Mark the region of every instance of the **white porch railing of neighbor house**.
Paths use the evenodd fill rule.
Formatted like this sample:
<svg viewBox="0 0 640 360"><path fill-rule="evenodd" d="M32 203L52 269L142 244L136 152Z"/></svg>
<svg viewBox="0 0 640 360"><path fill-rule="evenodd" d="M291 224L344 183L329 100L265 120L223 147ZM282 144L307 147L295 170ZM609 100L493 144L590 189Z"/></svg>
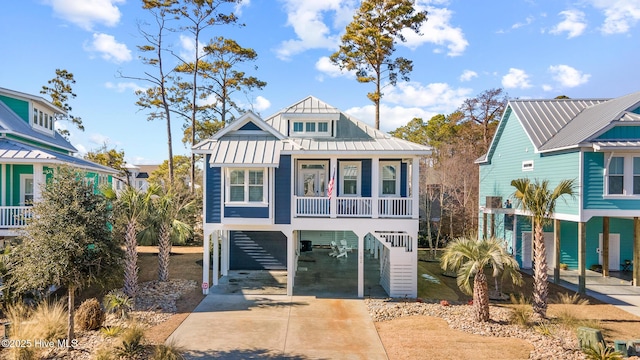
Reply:
<svg viewBox="0 0 640 360"><path fill-rule="evenodd" d="M412 215L412 198L378 198L379 208L379 217L407 217Z"/></svg>
<svg viewBox="0 0 640 360"><path fill-rule="evenodd" d="M328 217L334 215L338 217L374 217L374 212L373 205L376 201L378 205L378 212L376 217L385 218L408 218L413 216L412 207L413 203L411 198L374 198L352 197L340 197L336 198L336 209L334 214L330 205L331 201L326 197L302 197L294 196L295 208L295 217Z"/></svg>
<svg viewBox="0 0 640 360"><path fill-rule="evenodd" d="M26 225L26 219L30 218L32 214L32 207L28 206L0 206L0 228L18 228L22 227Z"/></svg>

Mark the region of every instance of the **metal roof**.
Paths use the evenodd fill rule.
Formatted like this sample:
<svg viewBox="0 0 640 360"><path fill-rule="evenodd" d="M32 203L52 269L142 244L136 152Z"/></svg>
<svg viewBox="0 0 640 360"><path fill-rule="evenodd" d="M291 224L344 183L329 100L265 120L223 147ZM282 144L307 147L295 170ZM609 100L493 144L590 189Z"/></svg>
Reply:
<svg viewBox="0 0 640 360"><path fill-rule="evenodd" d="M640 150L640 141L636 140L612 140L610 141L598 141L592 142L592 147L593 145L594 150L598 151L613 150L619 151L624 150L631 150L635 151Z"/></svg>
<svg viewBox="0 0 640 360"><path fill-rule="evenodd" d="M72 152L77 152L77 149L70 144L67 140L56 131L51 135L35 130L30 124L26 122L11 109L4 102L0 101L0 132L32 139L44 143Z"/></svg>
<svg viewBox="0 0 640 360"><path fill-rule="evenodd" d="M550 150L578 145L582 143L590 140L594 137L602 130L606 128L611 124L620 120L624 117L624 121L638 121L638 115L627 112L636 108L640 103L640 92L636 92L628 95L602 102L586 108L578 114L563 128L558 131L547 143L540 147L540 151Z"/></svg>
<svg viewBox="0 0 640 360"><path fill-rule="evenodd" d="M0 139L0 161L6 163L33 163L56 164L65 164L76 167L105 173L116 174L116 170L90 161L50 150L40 148L8 139Z"/></svg>
<svg viewBox="0 0 640 360"><path fill-rule="evenodd" d="M220 139L202 143L200 148L203 152L211 154L210 165L230 167L239 166L256 166L277 167L279 164L280 154L283 149L290 149L294 146L288 142L269 136L228 136Z"/></svg>
<svg viewBox="0 0 640 360"><path fill-rule="evenodd" d="M257 118L250 119L260 127L262 122L269 131L258 134L245 134L240 131L227 130L221 138L217 136L202 142L192 148L195 153L213 154L209 163L213 166L278 166L280 154L312 153L330 154L334 153L360 155L368 153L390 153L398 156L411 155L429 155L432 148L393 137L347 115L314 97L310 96L264 120ZM288 136L291 118L313 120L316 116L319 120L334 120L334 137L311 137ZM230 126L240 127L241 123L234 125L233 122ZM250 121L242 118L235 121Z"/></svg>

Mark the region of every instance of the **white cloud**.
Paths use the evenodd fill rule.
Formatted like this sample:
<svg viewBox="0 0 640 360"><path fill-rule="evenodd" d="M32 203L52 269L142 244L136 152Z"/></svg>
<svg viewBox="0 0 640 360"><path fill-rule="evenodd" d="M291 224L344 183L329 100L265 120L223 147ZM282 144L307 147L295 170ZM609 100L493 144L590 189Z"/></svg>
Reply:
<svg viewBox="0 0 640 360"><path fill-rule="evenodd" d="M450 112L454 110L472 93L472 89L464 88L453 89L447 83L432 83L425 86L416 82L403 82L384 91L383 101L410 107L418 106L428 108L433 111L438 112Z"/></svg>
<svg viewBox="0 0 640 360"><path fill-rule="evenodd" d="M566 10L560 12L559 15L563 16L564 20L557 24L554 28L550 30L550 33L558 35L564 32L567 32L567 38L573 38L578 36L582 34L586 28L585 13L581 11L577 10Z"/></svg>
<svg viewBox="0 0 640 360"><path fill-rule="evenodd" d="M73 146L78 150L77 156L84 157L88 152L87 148L83 145L78 143Z"/></svg>
<svg viewBox="0 0 640 360"><path fill-rule="evenodd" d="M114 91L121 93L130 90L134 92L139 90L143 91L147 89L141 86L140 86L133 82L120 82L118 83L106 82L104 86L108 89L116 90Z"/></svg>
<svg viewBox="0 0 640 360"><path fill-rule="evenodd" d="M238 16L242 15L243 8L251 6L250 5L250 0L241 0L235 5L234 10L234 15Z"/></svg>
<svg viewBox="0 0 640 360"><path fill-rule="evenodd" d="M96 23L108 26L114 26L120 21L121 13L116 4L124 3L126 0L84 0L80 1L76 0L46 0L46 3L52 7L56 16L71 22L86 30L91 30Z"/></svg>
<svg viewBox="0 0 640 360"><path fill-rule="evenodd" d="M323 1L311 0L285 0L285 9L287 13L287 25L292 27L297 37L296 39L287 40L282 42L276 52L279 59L287 60L292 56L310 49L317 48L333 49L337 47L340 38L337 33L332 33L331 29L325 24L324 17L331 13L334 17L334 27L341 31L344 27L343 20L351 17L354 11L353 5L351 1L330 0Z"/></svg>
<svg viewBox="0 0 640 360"><path fill-rule="evenodd" d="M269 109L271 106L271 102L267 99L262 96L257 96L254 102L253 107L256 111L263 111Z"/></svg>
<svg viewBox="0 0 640 360"><path fill-rule="evenodd" d="M463 82L469 81L476 77L478 77L478 75L475 71L469 70L464 70L460 77L459 78L460 81Z"/></svg>
<svg viewBox="0 0 640 360"><path fill-rule="evenodd" d="M521 22L513 24L511 28L513 29L517 29L521 27L527 26L531 24L533 22L534 18L533 16L528 16L525 20L525 22Z"/></svg>
<svg viewBox="0 0 640 360"><path fill-rule="evenodd" d="M606 34L627 33L640 19L640 1L636 0L590 0L594 7L603 11L605 16L604 23L600 29L602 33Z"/></svg>
<svg viewBox="0 0 640 360"><path fill-rule="evenodd" d="M89 136L89 141L94 144L101 146L104 144L108 144L110 142L110 138L108 136L100 134L94 133Z"/></svg>
<svg viewBox="0 0 640 360"><path fill-rule="evenodd" d="M119 43L116 41L114 36L101 33L93 33L93 41L90 46L86 46L86 50L98 52L104 60L111 61L115 63L121 63L130 61L132 58L131 52L124 43Z"/></svg>
<svg viewBox="0 0 640 360"><path fill-rule="evenodd" d="M437 114L437 112L433 112L422 109L418 107L404 107L398 106L390 107L384 104L381 104L380 111L380 121L381 131L388 132L405 125L414 118L417 117L427 120ZM359 120L363 121L371 125L373 125L375 121L375 105L367 105L362 107L352 107L344 112Z"/></svg>
<svg viewBox="0 0 640 360"><path fill-rule="evenodd" d="M450 23L453 12L445 8L436 8L432 6L421 7L420 5L415 7L417 11L428 10L428 19L422 26L420 30L420 34L417 34L411 30L405 29L403 34L407 41L403 44L412 49L426 43L432 43L441 46L446 46L448 50L447 55L452 56L457 56L461 55L469 44L465 37L461 28L452 26ZM435 52L439 52L442 50L437 48Z"/></svg>
<svg viewBox="0 0 640 360"><path fill-rule="evenodd" d="M333 78L338 77L344 76L350 78L355 78L355 71L351 71L341 70L340 67L334 64L330 61L329 57L324 56L317 61L315 65L315 69L326 75ZM324 80L321 78L317 80Z"/></svg>
<svg viewBox="0 0 640 360"><path fill-rule="evenodd" d="M179 41L181 50L180 49L179 55L182 60L189 62L195 62L195 39L191 37L187 36L181 34L179 37ZM198 45L200 55L204 54L204 48L205 44L201 37Z"/></svg>
<svg viewBox="0 0 640 360"><path fill-rule="evenodd" d="M549 70L552 74L553 79L558 82L561 86L570 88L578 86L586 83L591 76L590 74L584 74L580 71L570 66L560 64L562 65L553 65L549 67Z"/></svg>
<svg viewBox="0 0 640 360"><path fill-rule="evenodd" d="M547 92L552 91L554 90L552 86L547 84L543 84L542 87L543 91Z"/></svg>
<svg viewBox="0 0 640 360"><path fill-rule="evenodd" d="M522 89L531 87L529 80L529 76L524 70L515 68L510 68L508 74L504 75L502 79L502 86L506 88L518 88Z"/></svg>

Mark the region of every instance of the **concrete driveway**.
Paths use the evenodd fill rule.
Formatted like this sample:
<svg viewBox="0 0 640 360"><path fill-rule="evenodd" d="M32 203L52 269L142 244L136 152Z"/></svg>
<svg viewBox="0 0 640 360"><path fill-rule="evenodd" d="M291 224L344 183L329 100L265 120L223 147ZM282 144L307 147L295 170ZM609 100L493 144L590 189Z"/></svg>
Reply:
<svg viewBox="0 0 640 360"><path fill-rule="evenodd" d="M188 359L372 359L388 359L373 322L362 299L320 298L305 296L230 294L209 294L168 339L186 350Z"/></svg>

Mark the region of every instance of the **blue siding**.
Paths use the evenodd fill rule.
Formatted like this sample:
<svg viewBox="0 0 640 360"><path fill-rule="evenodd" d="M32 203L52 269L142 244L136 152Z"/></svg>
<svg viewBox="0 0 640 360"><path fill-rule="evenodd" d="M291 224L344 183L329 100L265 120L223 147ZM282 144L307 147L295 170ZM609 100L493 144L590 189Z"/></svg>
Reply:
<svg viewBox="0 0 640 360"><path fill-rule="evenodd" d="M372 183L371 185L372 175L371 177L372 169L372 162L369 158L361 161L362 170L361 177L362 178L361 183L361 197L372 197L371 191Z"/></svg>
<svg viewBox="0 0 640 360"><path fill-rule="evenodd" d="M276 224L291 224L291 196L292 192L291 181L291 155L281 155L280 158L279 167L275 169L275 183L274 185L275 189L274 204L275 218L274 220Z"/></svg>
<svg viewBox="0 0 640 360"><path fill-rule="evenodd" d="M597 137L598 140L619 140L640 139L640 126L616 126L603 134Z"/></svg>
<svg viewBox="0 0 640 360"><path fill-rule="evenodd" d="M206 155L205 163L206 173L206 211L207 209L206 218L206 223L221 223L221 168L217 167L210 167L209 165L210 155Z"/></svg>
<svg viewBox="0 0 640 360"><path fill-rule="evenodd" d="M225 218L269 218L269 207L243 207L225 206L224 213Z"/></svg>
<svg viewBox="0 0 640 360"><path fill-rule="evenodd" d="M401 163L401 171L400 182L401 180L400 187L400 196L403 197L407 197L407 178L408 174L407 165L406 163Z"/></svg>
<svg viewBox="0 0 640 360"><path fill-rule="evenodd" d="M254 123L250 121L248 122L240 128L237 130L263 130L259 127Z"/></svg>
<svg viewBox="0 0 640 360"><path fill-rule="evenodd" d="M535 152L535 149L514 113L508 111L503 119L497 132L498 136L492 148L490 163L480 164L480 192L479 197L480 205L484 207L486 196L501 196L503 201L511 197L515 189L510 184L512 179L523 178L549 180L551 188L555 187L561 180L570 179L575 179L577 189L580 185L579 180L580 153L578 151L543 155ZM563 197L556 205L556 213L564 214L577 215L579 211L579 202L578 198ZM534 169L530 171L522 171L522 161L534 161Z"/></svg>

